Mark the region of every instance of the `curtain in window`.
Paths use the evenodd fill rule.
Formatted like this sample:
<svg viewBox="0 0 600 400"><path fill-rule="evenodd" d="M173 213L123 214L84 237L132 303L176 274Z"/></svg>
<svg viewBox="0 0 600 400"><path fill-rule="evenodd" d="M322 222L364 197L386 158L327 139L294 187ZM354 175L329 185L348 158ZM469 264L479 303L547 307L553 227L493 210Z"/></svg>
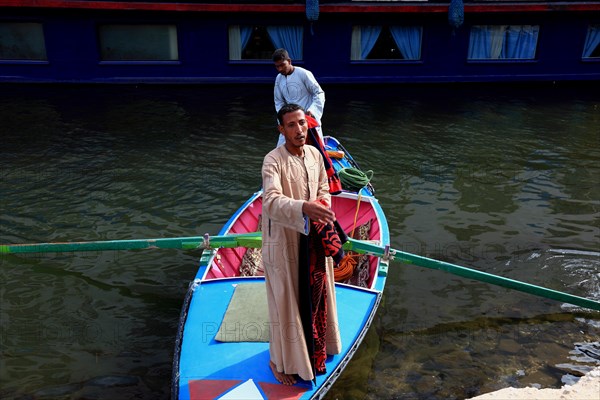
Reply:
<svg viewBox="0 0 600 400"><path fill-rule="evenodd" d="M288 52L292 60L301 60L303 57L303 28L300 26L268 26L266 29L276 49L277 48L285 48Z"/></svg>
<svg viewBox="0 0 600 400"><path fill-rule="evenodd" d="M242 60L242 51L246 46L251 36L252 32L252 26L247 26L231 25L229 28L229 60Z"/></svg>
<svg viewBox="0 0 600 400"><path fill-rule="evenodd" d="M351 60L365 60L374 46L381 32L382 28L381 26L354 26L352 34L351 53Z"/></svg>
<svg viewBox="0 0 600 400"><path fill-rule="evenodd" d="M585 58L590 58L597 47L600 46L600 25L590 25L588 29L588 33L586 39L584 47L583 56Z"/></svg>
<svg viewBox="0 0 600 400"><path fill-rule="evenodd" d="M360 26L353 26L351 40L351 60L360 60L361 58L361 31Z"/></svg>
<svg viewBox="0 0 600 400"><path fill-rule="evenodd" d="M484 26L473 26L471 29L468 56L469 59L486 59L490 58L490 48L491 50L490 41L490 31Z"/></svg>
<svg viewBox="0 0 600 400"><path fill-rule="evenodd" d="M490 52L489 50L490 57L488 58L497 59L502 58L502 52L504 39L506 30L508 29L508 25L501 25L497 26L486 26L490 34Z"/></svg>
<svg viewBox="0 0 600 400"><path fill-rule="evenodd" d="M473 26L471 30L468 59L499 59L501 56L504 34L507 26L503 25L496 25L486 26L483 25L479 26Z"/></svg>
<svg viewBox="0 0 600 400"><path fill-rule="evenodd" d="M535 55L539 30L539 26L535 25L512 26L502 25L493 25L485 26L473 26L471 30L468 59L533 59Z"/></svg>
<svg viewBox="0 0 600 400"><path fill-rule="evenodd" d="M503 50L501 58L510 59L534 59L539 30L539 26L529 25L524 25L522 26L509 26L506 32L506 36L504 40Z"/></svg>
<svg viewBox="0 0 600 400"><path fill-rule="evenodd" d="M408 60L419 60L421 57L420 50L421 52L421 46L422 28L417 26L391 26L389 29L394 39L404 58Z"/></svg>

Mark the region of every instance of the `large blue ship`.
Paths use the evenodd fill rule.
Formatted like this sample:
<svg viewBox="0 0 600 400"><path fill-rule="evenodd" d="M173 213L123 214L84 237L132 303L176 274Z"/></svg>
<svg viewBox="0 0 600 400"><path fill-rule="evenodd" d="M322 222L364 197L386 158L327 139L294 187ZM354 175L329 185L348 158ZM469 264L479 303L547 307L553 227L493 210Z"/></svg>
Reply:
<svg viewBox="0 0 600 400"><path fill-rule="evenodd" d="M0 82L27 83L100 83L229 84L272 83L275 75L271 55L276 48L285 47L296 64L310 69L321 83L422 83L445 82L571 81L600 81L600 1L471 1L453 0L449 2L376 0L364 1L307 0L261 1L232 0L219 2L188 1L56 0L0 0Z"/></svg>

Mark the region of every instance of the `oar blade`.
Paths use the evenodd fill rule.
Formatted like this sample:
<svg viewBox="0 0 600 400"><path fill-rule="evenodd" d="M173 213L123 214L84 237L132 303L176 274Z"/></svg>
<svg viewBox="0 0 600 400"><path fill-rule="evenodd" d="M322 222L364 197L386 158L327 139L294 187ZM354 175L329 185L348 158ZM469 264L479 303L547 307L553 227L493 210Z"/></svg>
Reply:
<svg viewBox="0 0 600 400"><path fill-rule="evenodd" d="M394 249L389 249L370 243L353 239L349 239L344 248L348 250L352 250L357 252L387 258L422 267L445 271L463 277L480 281L546 298L563 302L594 310L600 311L600 301L590 299L535 285L511 279L433 259L409 253Z"/></svg>

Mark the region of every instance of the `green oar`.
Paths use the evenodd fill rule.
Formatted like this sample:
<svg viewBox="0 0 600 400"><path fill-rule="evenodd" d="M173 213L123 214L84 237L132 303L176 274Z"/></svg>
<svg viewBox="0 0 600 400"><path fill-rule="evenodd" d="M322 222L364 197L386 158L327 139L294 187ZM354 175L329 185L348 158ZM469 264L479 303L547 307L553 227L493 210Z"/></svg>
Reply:
<svg viewBox="0 0 600 400"><path fill-rule="evenodd" d="M261 247L261 232L255 233L235 234L219 236L212 236L167 238L123 240L77 242L51 243L27 244L18 244L0 245L0 254L35 253L90 251L121 250L150 249L156 248L169 249L219 248L220 247Z"/></svg>
<svg viewBox="0 0 600 400"><path fill-rule="evenodd" d="M64 252L86 251L149 249L157 248L176 249L251 247L257 248L261 247L261 232L250 233L215 236L166 238L80 242L0 245L0 254ZM600 311L600 302L593 300L499 276L437 260L383 247L367 241L362 241L349 238L344 245L344 249L394 260L427 268L441 270L467 278L476 280L579 306Z"/></svg>
<svg viewBox="0 0 600 400"><path fill-rule="evenodd" d="M445 262L400 251L401 250L391 249L376 245L372 243L349 238L348 242L343 245L345 249L357 252L400 261L407 264L411 264L432 269L441 270L467 278L476 280L531 294L587 308L600 311L600 302L554 290L483 272Z"/></svg>

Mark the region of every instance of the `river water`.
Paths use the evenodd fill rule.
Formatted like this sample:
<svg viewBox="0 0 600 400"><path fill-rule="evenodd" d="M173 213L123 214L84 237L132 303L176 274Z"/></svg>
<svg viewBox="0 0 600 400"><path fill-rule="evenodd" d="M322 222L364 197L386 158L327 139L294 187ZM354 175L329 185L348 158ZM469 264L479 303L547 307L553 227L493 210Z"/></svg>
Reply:
<svg viewBox="0 0 600 400"><path fill-rule="evenodd" d="M373 183L388 220L394 248L586 297L600 300L600 93L598 85L401 86L325 86L327 97L324 132L338 137L364 168L375 170ZM0 243L21 243L148 238L216 234L229 217L260 185L260 162L276 141L271 86L7 86L0 88ZM4 399L168 399L174 341L182 300L197 268L199 255L196 251L152 250L61 254L3 255L0 261L0 397ZM557 387L600 364L600 314L553 301L432 270L392 262L382 305L368 334L352 362L328 394L327 399L460 399L511 385Z"/></svg>

